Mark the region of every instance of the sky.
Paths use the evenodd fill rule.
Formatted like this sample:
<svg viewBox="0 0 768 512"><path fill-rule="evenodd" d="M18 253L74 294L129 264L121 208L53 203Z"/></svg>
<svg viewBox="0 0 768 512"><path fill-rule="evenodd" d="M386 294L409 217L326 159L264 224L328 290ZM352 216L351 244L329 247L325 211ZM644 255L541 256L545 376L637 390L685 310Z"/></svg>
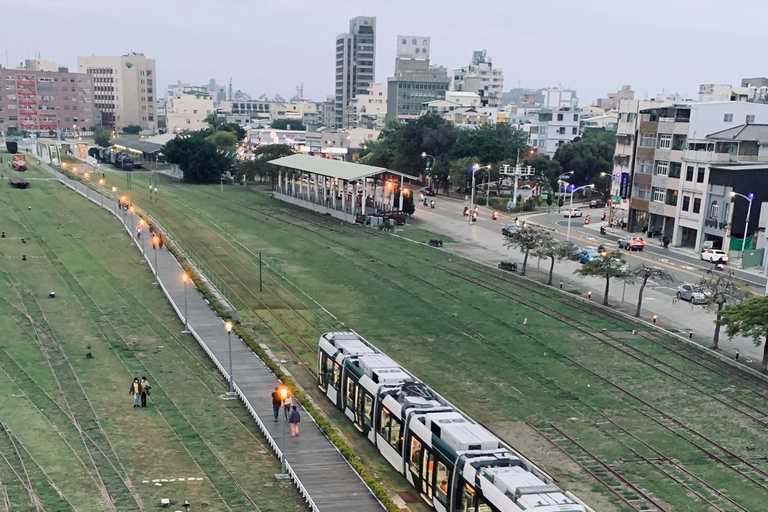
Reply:
<svg viewBox="0 0 768 512"><path fill-rule="evenodd" d="M12 3L13 22L4 23L0 39L0 64L15 67L25 59L38 56L75 70L78 55L121 55L134 50L156 60L157 81L163 87L176 82L204 84L214 77L221 85L232 78L234 90L240 89L254 97L262 95L292 97L300 83L304 83L304 96L319 101L334 92L335 36L348 31L350 18L361 15L377 17L376 81L384 83L393 74L397 35L431 36L431 62L452 70L470 63L473 50L486 50L495 67L504 70L504 91L519 86L532 88L559 87L576 89L582 106L626 84L633 86L636 98L652 97L663 91L695 98L700 83L740 84L741 77L768 76L765 22L768 17L768 2L757 0L724 2L712 0L550 0L542 1L392 0L380 1L318 0L268 1L260 0L168 0L117 2L98 0L25 0Z"/></svg>

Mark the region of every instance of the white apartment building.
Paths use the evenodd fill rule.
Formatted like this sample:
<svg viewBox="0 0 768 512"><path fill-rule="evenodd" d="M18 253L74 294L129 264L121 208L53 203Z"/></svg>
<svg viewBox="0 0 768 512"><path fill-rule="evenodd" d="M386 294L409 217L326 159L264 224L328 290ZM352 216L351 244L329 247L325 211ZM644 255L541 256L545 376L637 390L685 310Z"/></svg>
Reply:
<svg viewBox="0 0 768 512"><path fill-rule="evenodd" d="M549 89L542 89L541 92L543 99L540 108L545 109L558 110L567 108L574 109L578 106L578 99L574 90L562 90L558 88L553 88Z"/></svg>
<svg viewBox="0 0 768 512"><path fill-rule="evenodd" d="M206 92L198 92L196 93L185 93L178 97L172 97L167 105L167 128L169 133L177 133L185 131L195 131L209 127L204 119L210 114L215 112L211 96Z"/></svg>
<svg viewBox="0 0 768 512"><path fill-rule="evenodd" d="M78 72L93 75L95 107L102 111L102 125L113 126L118 130L130 125L138 125L148 131L156 132L157 126L156 98L157 90L155 60L146 58L143 54L134 52L121 56L100 56L78 57Z"/></svg>
<svg viewBox="0 0 768 512"><path fill-rule="evenodd" d="M452 87L453 91L459 91L476 93L481 99L481 107L501 107L503 92L503 70L493 67L490 58L486 59L486 50L481 51L474 51L471 63L467 66L454 70L452 80Z"/></svg>
<svg viewBox="0 0 768 512"><path fill-rule="evenodd" d="M561 109L559 110L542 110L534 117L529 129L529 144L533 147L538 148L538 153L546 154L553 157L558 149L579 136L580 122L580 113L569 109Z"/></svg>
<svg viewBox="0 0 768 512"><path fill-rule="evenodd" d="M351 100L347 115L353 116L347 121L346 125L352 128L382 129L385 124L385 119L387 111L387 98L386 87L381 83L373 83L364 94L359 94Z"/></svg>

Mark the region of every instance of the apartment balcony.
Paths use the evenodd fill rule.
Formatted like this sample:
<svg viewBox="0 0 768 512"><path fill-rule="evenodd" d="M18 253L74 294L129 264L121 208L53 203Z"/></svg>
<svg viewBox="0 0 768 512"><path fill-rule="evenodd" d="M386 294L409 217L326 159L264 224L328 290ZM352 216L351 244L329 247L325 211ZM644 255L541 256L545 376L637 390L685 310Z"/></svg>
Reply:
<svg viewBox="0 0 768 512"><path fill-rule="evenodd" d="M728 153L717 153L709 151L684 150L684 157L687 162L718 164L758 163L766 160L758 158L758 155L740 155Z"/></svg>

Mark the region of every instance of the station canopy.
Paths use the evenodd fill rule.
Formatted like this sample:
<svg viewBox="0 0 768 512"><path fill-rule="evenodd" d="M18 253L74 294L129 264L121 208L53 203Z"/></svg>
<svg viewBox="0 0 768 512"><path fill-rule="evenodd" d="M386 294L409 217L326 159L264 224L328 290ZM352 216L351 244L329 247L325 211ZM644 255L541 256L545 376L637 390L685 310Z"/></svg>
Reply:
<svg viewBox="0 0 768 512"><path fill-rule="evenodd" d="M274 165L293 169L348 181L354 181L380 174L387 173L401 176L405 178L415 179L415 177L408 174L395 171L386 168L347 162L300 154L296 154L268 161L268 163Z"/></svg>
<svg viewBox="0 0 768 512"><path fill-rule="evenodd" d="M122 137L118 137L110 140L110 144L113 145L123 147L138 152L150 154L160 152L164 144L160 144L144 140Z"/></svg>

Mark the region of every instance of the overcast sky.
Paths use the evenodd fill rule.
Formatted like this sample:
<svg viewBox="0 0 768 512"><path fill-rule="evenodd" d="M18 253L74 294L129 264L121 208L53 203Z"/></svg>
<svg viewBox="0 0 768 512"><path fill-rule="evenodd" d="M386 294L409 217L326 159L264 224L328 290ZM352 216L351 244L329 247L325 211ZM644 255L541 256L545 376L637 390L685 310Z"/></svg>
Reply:
<svg viewBox="0 0 768 512"><path fill-rule="evenodd" d="M401 0L374 1L330 0L265 1L261 0L136 0L125 2L98 0L20 0L3 9L6 15L13 13L0 34L0 49L6 50L11 68L36 55L76 69L77 55L120 55L134 50L156 60L158 80L162 87L177 81L202 85L212 78L223 84L232 76L234 86L256 97L262 94L294 96L297 84L304 82L304 96L318 101L334 91L335 36L348 31L350 18L359 15L377 16L376 82L384 82L393 72L397 34L431 36L431 61L452 70L470 62L472 51L486 49L494 64L504 70L505 91L519 85L534 88L559 86L576 89L583 106L627 83L633 86L637 97L653 96L661 91L678 92L694 99L700 83L726 83L739 86L741 77L768 75L766 44L768 2L761 0L738 1L708 0L549 0L545 1ZM6 66L5 52L0 57Z"/></svg>

